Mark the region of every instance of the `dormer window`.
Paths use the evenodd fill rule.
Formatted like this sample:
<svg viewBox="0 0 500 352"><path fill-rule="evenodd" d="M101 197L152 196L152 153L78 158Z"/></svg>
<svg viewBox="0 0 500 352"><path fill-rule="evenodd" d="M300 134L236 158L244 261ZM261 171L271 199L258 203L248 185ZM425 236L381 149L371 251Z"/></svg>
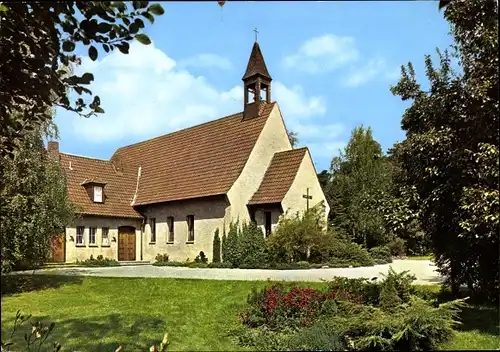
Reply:
<svg viewBox="0 0 500 352"><path fill-rule="evenodd" d="M93 179L85 179L81 184L85 189L89 197L91 202L98 203L104 203L106 198L104 190L106 183L101 180Z"/></svg>
<svg viewBox="0 0 500 352"><path fill-rule="evenodd" d="M93 186L94 200L94 202L98 203L102 203L103 201L103 190L102 186Z"/></svg>

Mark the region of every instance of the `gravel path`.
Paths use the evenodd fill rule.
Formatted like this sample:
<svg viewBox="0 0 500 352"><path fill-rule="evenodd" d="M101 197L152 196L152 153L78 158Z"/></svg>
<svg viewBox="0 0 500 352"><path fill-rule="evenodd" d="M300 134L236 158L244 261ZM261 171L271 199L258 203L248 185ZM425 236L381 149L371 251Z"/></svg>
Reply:
<svg viewBox="0 0 500 352"><path fill-rule="evenodd" d="M434 264L427 260L395 260L391 265L377 265L373 267L345 268L294 270L231 269L168 267L160 267L149 265L91 268L67 268L47 269L35 271L38 275L51 274L110 277L156 277L202 279L225 280L257 280L294 281L317 281L328 280L336 276L354 278L365 277L370 279L374 277L381 278L381 274L386 274L390 266L397 272L408 270L414 274L417 279L414 283L423 284L432 284L439 283L441 279ZM12 273L33 273L33 271Z"/></svg>

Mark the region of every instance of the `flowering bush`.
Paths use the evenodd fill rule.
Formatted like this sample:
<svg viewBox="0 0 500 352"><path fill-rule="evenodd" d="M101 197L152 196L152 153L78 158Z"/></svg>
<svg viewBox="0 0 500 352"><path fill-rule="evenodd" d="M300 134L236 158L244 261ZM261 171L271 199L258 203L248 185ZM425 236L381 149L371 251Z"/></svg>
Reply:
<svg viewBox="0 0 500 352"><path fill-rule="evenodd" d="M362 296L356 293L345 290L330 290L326 292L322 292L311 288L303 288L295 287L289 290L284 289L283 285L275 285L259 292L253 291L248 297L249 308L240 315L241 320L243 324L253 327L265 325L272 329L287 327L302 327L309 326L321 315L328 314L336 314L336 301L348 301L359 304L363 301Z"/></svg>

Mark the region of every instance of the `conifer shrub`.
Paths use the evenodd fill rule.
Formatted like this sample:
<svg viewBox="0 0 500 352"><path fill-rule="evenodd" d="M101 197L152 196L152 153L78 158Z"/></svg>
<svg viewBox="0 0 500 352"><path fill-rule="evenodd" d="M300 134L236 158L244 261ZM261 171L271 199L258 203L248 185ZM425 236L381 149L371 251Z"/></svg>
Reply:
<svg viewBox="0 0 500 352"><path fill-rule="evenodd" d="M208 263L208 259L203 251L201 251L198 253L200 254L195 257L194 263L199 263L206 264Z"/></svg>
<svg viewBox="0 0 500 352"><path fill-rule="evenodd" d="M214 234L213 245L213 255L212 253L213 259L213 263L217 263L221 262L221 241L219 235L219 229L217 228Z"/></svg>
<svg viewBox="0 0 500 352"><path fill-rule="evenodd" d="M374 247L369 250L371 257L375 260L376 264L383 264L392 263L392 257L391 250L386 246L377 246L379 247Z"/></svg>
<svg viewBox="0 0 500 352"><path fill-rule="evenodd" d="M263 232L254 222L242 223L241 231L238 237L238 243L237 245L239 257L238 267L246 267L250 268L267 267L268 263L267 246Z"/></svg>
<svg viewBox="0 0 500 352"><path fill-rule="evenodd" d="M225 262L229 262L233 264L233 267L238 267L240 263L241 257L239 250L238 242L239 236L238 226L239 222L233 223L231 222L229 226L229 230L224 246L223 251L223 259Z"/></svg>

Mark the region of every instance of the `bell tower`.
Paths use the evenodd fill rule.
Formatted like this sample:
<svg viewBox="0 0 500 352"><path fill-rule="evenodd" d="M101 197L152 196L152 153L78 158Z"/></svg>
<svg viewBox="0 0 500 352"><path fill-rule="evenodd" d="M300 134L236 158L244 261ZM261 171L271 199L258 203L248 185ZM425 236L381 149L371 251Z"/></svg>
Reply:
<svg viewBox="0 0 500 352"><path fill-rule="evenodd" d="M262 106L271 102L271 83L272 79L268 71L259 45L256 39L251 52L246 71L242 78L244 85L244 101L243 120L259 117Z"/></svg>

